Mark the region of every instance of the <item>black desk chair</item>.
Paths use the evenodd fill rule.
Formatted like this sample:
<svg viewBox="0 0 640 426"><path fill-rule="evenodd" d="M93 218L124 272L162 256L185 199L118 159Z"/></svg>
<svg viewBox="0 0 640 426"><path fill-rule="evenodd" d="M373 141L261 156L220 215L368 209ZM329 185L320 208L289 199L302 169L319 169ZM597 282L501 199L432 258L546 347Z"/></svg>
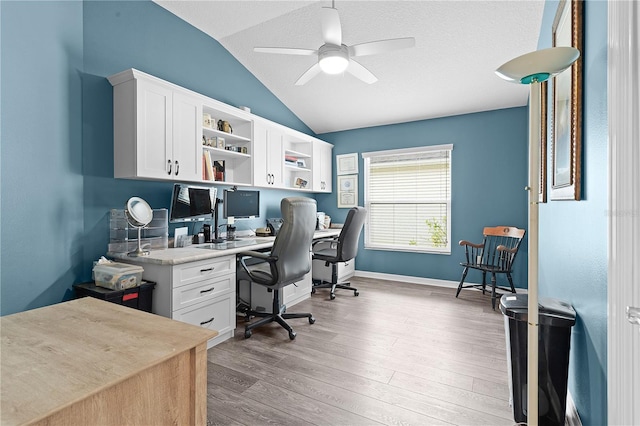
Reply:
<svg viewBox="0 0 640 426"><path fill-rule="evenodd" d="M499 296L496 292L496 288L503 290L508 290L515 293L511 272L513 263L517 254L520 244L525 234L525 230L513 227L502 226L485 227L483 231L483 242L478 244L463 240L458 244L465 247L465 262L460 263L464 270L456 294L457 299L461 289L471 287L481 288L484 295L486 290L486 274L491 273L491 283L492 307L495 311L496 300ZM482 284L463 285L469 269L475 269L482 271ZM497 287L496 282L496 276L499 273L505 274L508 280L510 288Z"/></svg>
<svg viewBox="0 0 640 426"><path fill-rule="evenodd" d="M286 307L281 306L281 288L301 280L311 269L310 249L313 239L316 221L316 201L310 198L300 197L291 197L281 200L282 225L276 237L270 253L250 251L240 253L240 264L242 268L238 270L237 281L249 281L273 289L272 313L268 313L248 310L246 314L247 320L254 316L262 319L245 326L245 338L250 338L253 329L275 321L288 331L290 340L295 339L296 334L285 320L293 318L307 318L311 325L316 321L311 313L285 313ZM257 258L263 262L251 265Z"/></svg>
<svg viewBox="0 0 640 426"><path fill-rule="evenodd" d="M331 282L327 282L319 280L314 280L312 290L313 295L318 288L330 288L330 300L335 299L335 292L336 288L350 290L354 291L354 296L358 296L360 292L355 288L351 287L350 283L337 283L337 264L340 262L346 262L355 258L357 254L359 238L361 233L366 216L366 209L362 207L353 207L348 213L345 223L339 236L335 238L319 240L313 244L313 259L324 261L327 268L330 264L332 268L332 278Z"/></svg>

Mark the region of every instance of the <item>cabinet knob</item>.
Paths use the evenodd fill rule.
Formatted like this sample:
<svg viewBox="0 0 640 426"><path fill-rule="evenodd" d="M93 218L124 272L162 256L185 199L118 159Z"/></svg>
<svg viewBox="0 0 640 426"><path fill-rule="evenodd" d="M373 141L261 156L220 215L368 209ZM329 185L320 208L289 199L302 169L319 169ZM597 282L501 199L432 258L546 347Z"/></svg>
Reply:
<svg viewBox="0 0 640 426"><path fill-rule="evenodd" d="M172 163L170 159L168 161L168 174L170 175L172 172Z"/></svg>
<svg viewBox="0 0 640 426"><path fill-rule="evenodd" d="M177 176L179 173L179 163L176 159L175 164L176 168L175 175Z"/></svg>

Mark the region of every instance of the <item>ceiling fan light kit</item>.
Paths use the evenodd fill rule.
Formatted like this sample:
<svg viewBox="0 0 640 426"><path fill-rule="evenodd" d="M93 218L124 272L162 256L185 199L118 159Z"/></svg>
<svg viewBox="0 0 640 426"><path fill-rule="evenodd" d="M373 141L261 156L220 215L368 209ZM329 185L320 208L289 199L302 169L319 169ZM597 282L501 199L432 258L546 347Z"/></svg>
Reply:
<svg viewBox="0 0 640 426"><path fill-rule="evenodd" d="M321 12L322 35L324 44L316 50L278 47L255 47L253 52L307 56L308 55L317 55L318 61L303 73L301 77L296 81L295 85L304 85L322 71L327 74L341 74L345 71L367 84L375 83L378 79L375 75L362 65L351 58L355 57L380 54L415 46L415 41L414 37L382 40L364 43L352 46L342 45L342 33L339 15L336 7L322 7Z"/></svg>
<svg viewBox="0 0 640 426"><path fill-rule="evenodd" d="M347 69L349 62L349 57L347 47L343 45L339 46L329 45L326 44L321 46L318 52L318 63L322 71L328 74L339 74L343 72Z"/></svg>

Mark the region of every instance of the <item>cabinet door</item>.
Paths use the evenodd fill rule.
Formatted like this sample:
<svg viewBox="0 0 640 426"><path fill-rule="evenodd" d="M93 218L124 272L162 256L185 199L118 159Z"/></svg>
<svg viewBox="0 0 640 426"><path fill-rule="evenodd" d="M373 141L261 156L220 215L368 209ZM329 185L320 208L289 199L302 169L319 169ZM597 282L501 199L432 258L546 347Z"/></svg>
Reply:
<svg viewBox="0 0 640 426"><path fill-rule="evenodd" d="M169 88L146 81L137 80L136 119L136 176L147 178L170 179L173 172L172 123L172 92Z"/></svg>
<svg viewBox="0 0 640 426"><path fill-rule="evenodd" d="M274 128L268 130L267 141L267 168L272 177L272 182L271 186L279 188L283 188L283 164L284 160L283 151L282 132Z"/></svg>
<svg viewBox="0 0 640 426"><path fill-rule="evenodd" d="M193 181L198 182L202 181L202 151L201 147L202 131L201 121L202 113L202 105L200 99L177 92L173 93L173 165L172 175L177 179L185 181Z"/></svg>
<svg viewBox="0 0 640 426"><path fill-rule="evenodd" d="M332 145L328 143L318 140L314 140L313 151L313 190L316 192L325 192L330 193L332 190Z"/></svg>
<svg viewBox="0 0 640 426"><path fill-rule="evenodd" d="M282 135L276 128L272 127L267 124L260 121L254 121L254 145L253 150L254 186L267 187L274 187L281 188L283 184L282 182L283 168Z"/></svg>
<svg viewBox="0 0 640 426"><path fill-rule="evenodd" d="M253 138L253 154L252 158L253 164L253 172L254 186L265 187L270 186L270 176L267 170L267 162L266 158L267 154L267 135L268 131L266 125L259 120L254 121Z"/></svg>

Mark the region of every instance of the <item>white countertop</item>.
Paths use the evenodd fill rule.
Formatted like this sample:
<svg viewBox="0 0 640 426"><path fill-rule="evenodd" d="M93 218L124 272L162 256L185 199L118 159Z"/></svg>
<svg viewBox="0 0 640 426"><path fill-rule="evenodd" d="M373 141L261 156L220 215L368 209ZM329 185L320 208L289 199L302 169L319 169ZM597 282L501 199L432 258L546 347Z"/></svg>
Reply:
<svg viewBox="0 0 640 426"><path fill-rule="evenodd" d="M180 264L241 253L245 251L258 250L271 247L276 237L261 237L251 236L249 237L241 237L233 242L226 242L220 245L212 245L211 243L199 244L181 248L172 248L161 250L152 250L148 256L135 257L131 257L124 253L108 252L107 256L112 259L129 260L135 259L136 262L143 263L166 265L171 265ZM329 230L316 231L313 240L332 237L340 235L341 229L327 229Z"/></svg>

